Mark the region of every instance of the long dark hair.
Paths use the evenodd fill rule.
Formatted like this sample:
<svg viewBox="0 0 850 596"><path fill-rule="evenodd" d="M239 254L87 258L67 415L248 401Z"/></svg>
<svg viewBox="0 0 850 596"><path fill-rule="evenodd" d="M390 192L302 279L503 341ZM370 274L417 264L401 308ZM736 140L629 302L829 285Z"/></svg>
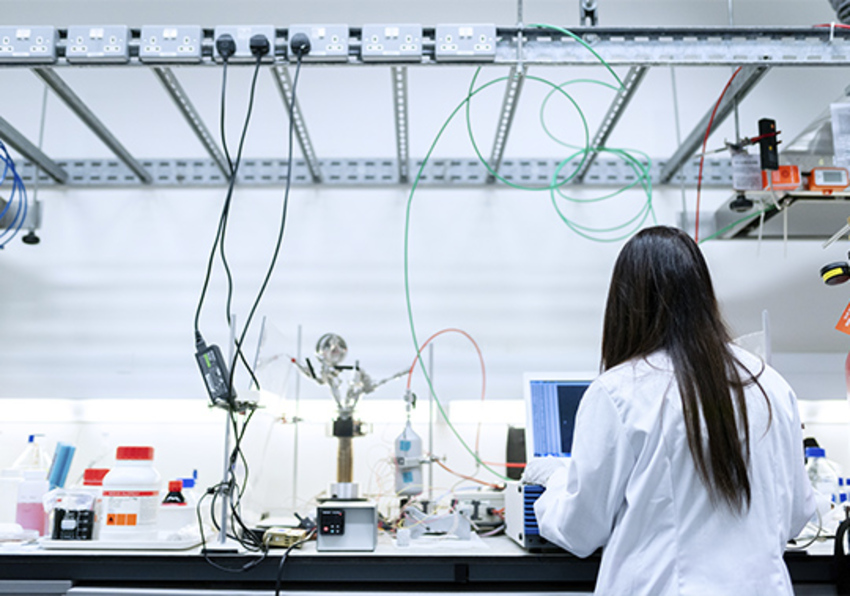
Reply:
<svg viewBox="0 0 850 596"><path fill-rule="evenodd" d="M744 391L745 386L758 381L740 363L730 348L730 335L720 314L707 265L696 243L681 230L663 225L642 230L626 243L617 260L612 277L605 314L602 347L602 367L607 370L624 362L664 350L672 361L681 398L689 447L698 473L714 502L725 502L732 510L740 512L750 505L751 493L748 466L750 455L748 420Z"/></svg>

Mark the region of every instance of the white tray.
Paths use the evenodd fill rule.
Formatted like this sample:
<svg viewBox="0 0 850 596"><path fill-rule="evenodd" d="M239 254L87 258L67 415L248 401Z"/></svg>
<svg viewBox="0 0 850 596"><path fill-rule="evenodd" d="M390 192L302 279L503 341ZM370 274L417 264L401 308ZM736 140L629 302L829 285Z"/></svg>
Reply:
<svg viewBox="0 0 850 596"><path fill-rule="evenodd" d="M44 538L38 541L42 548L50 550L168 550L168 551L189 549L201 545L200 537L181 537L177 539L168 539L164 537L160 540L135 541L128 539L119 541L115 540L56 540Z"/></svg>

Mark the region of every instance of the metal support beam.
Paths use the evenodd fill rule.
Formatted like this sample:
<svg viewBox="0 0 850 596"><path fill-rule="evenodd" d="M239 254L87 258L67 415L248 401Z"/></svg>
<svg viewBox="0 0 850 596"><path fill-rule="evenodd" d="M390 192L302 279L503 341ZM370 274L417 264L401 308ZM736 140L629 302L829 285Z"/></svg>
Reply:
<svg viewBox="0 0 850 596"><path fill-rule="evenodd" d="M599 153L599 149L605 146L609 137L643 79L648 69L647 67L631 67L623 81L623 86L616 95L591 143L591 150L575 176L576 182L581 182Z"/></svg>
<svg viewBox="0 0 850 596"><path fill-rule="evenodd" d="M669 160L665 164L662 169L659 182L662 184L669 183L685 162L691 158L705 138L706 131L714 113L712 128L716 129L732 111L737 102L743 99L756 85L769 69L765 66L744 66L735 77L715 110L713 104L707 112Z"/></svg>
<svg viewBox="0 0 850 596"><path fill-rule="evenodd" d="M307 163L313 182L322 182L320 165L311 142L297 99L293 103L292 82L288 68L284 65L278 65L272 68L273 75L288 114L294 125L294 131L303 155Z"/></svg>
<svg viewBox="0 0 850 596"><path fill-rule="evenodd" d="M74 92L51 68L45 67L32 68L33 73L43 80L90 129L112 150L114 154L130 168L144 183L148 184L152 183L152 177L109 131L97 117L82 101Z"/></svg>
<svg viewBox="0 0 850 596"><path fill-rule="evenodd" d="M399 182L407 183L409 175L409 137L408 116L407 67L392 67L391 72L393 84L393 94L395 121L396 142Z"/></svg>
<svg viewBox="0 0 850 596"><path fill-rule="evenodd" d="M24 157L35 163L38 167L49 175L52 179L61 184L67 183L68 173L39 149L22 134L4 119L0 116L0 137Z"/></svg>
<svg viewBox="0 0 850 596"><path fill-rule="evenodd" d="M165 88L209 155L215 162L224 175L230 177L230 172L225 157L184 90L172 70L167 67L153 67L152 70Z"/></svg>
<svg viewBox="0 0 850 596"><path fill-rule="evenodd" d="M512 66L509 74L507 86L503 100L499 121L489 163L491 170L498 173L504 153L509 132L512 125L526 73L528 68L523 65L522 67ZM487 182L491 183L495 181L495 176L488 173Z"/></svg>
<svg viewBox="0 0 850 596"><path fill-rule="evenodd" d="M324 176L320 183L314 182L306 160L298 159L291 164L293 186L307 187L317 185L342 187L377 188L398 185L398 164L394 158L339 158L319 161ZM143 165L152 173L155 187L192 188L226 187L228 179L211 158L194 159L159 159L143 161ZM95 160L73 159L56 162L68 173L67 186L71 188L137 188L141 183L126 165L117 160ZM423 169L419 184L434 187L481 187L487 184L488 171L479 159L467 157L441 158L431 157ZM573 180L577 164L573 162L563 165L563 157L526 159L505 157L501 163L499 174L508 181L543 186L550 184L556 172ZM242 187L279 187L286 182L290 166L285 159L273 158L244 158L241 163L238 182ZM617 159L597 159L591 167L582 184L589 187L620 187L635 183L637 175L629 164ZM730 189L732 182L731 159L714 156L704 161L703 186ZM688 161L682 170L686 184L696 185L699 169L699 159ZM35 181L37 167L29 161L16 164L25 185ZM658 185L663 160L654 157L645 162L654 188ZM423 160L413 157L410 164L411 170L419 170ZM45 187L55 187L57 183L49 179L41 181Z"/></svg>

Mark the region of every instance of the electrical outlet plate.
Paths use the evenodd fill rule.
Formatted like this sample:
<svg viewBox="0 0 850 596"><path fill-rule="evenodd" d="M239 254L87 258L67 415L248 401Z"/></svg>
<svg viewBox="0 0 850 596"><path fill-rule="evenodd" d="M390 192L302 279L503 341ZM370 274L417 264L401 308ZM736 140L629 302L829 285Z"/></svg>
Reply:
<svg viewBox="0 0 850 596"><path fill-rule="evenodd" d="M175 62L194 63L201 62L203 35L201 27L192 25L184 26L170 25L166 26L142 26L139 48L139 58L142 62L149 63Z"/></svg>
<svg viewBox="0 0 850 596"><path fill-rule="evenodd" d="M222 60L215 43L221 35L228 34L232 36L236 44L236 53L229 58L229 62L256 62L256 57L251 53L250 46L250 39L255 35L260 34L266 36L270 44L270 52L261 58L263 62L273 62L275 55L275 49L276 34L275 27L271 25L254 25L252 26L215 26L214 33L213 55L216 62L221 62Z"/></svg>
<svg viewBox="0 0 850 596"><path fill-rule="evenodd" d="M9 26L1 26L0 31L0 63L38 63L51 64L56 62L56 46L58 38L58 33L55 27L49 26L21 27Z"/></svg>
<svg viewBox="0 0 850 596"><path fill-rule="evenodd" d="M454 61L495 61L496 51L496 24L444 24L436 26L435 49L435 57L437 61L445 62Z"/></svg>
<svg viewBox="0 0 850 596"><path fill-rule="evenodd" d="M68 28L65 49L66 60L70 63L125 63L129 61L129 27L122 25L112 26L73 26Z"/></svg>
<svg viewBox="0 0 850 596"><path fill-rule="evenodd" d="M364 62L384 62L388 61L397 62L405 61L412 62L420 62L422 58L422 26L417 24L371 24L362 26L361 45L361 57Z"/></svg>
<svg viewBox="0 0 850 596"><path fill-rule="evenodd" d="M288 39L290 40L298 33L303 33L309 37L311 44L311 48L308 54L301 59L306 62L347 62L349 50L349 30L348 25L291 25L288 30Z"/></svg>

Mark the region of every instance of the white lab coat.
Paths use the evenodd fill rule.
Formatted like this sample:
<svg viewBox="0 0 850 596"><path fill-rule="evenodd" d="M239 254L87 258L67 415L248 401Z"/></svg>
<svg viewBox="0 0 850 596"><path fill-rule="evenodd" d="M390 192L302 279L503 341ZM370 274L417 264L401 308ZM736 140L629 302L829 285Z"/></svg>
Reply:
<svg viewBox="0 0 850 596"><path fill-rule="evenodd" d="M804 466L800 419L794 392L776 371L766 366L759 379L770 400L773 416L768 427L768 409L763 396L756 385L746 388L751 450L750 473L752 496L750 507L742 514L734 514L724 505L713 505L696 471L688 446L680 397L669 357L661 351L645 359L630 361L603 373L588 389L578 409L571 465L554 473L535 508L542 537L584 558L600 547L604 548L595 593L603 596L730 595L793 595L793 591L783 556L787 541L799 533L815 511L815 502ZM736 355L751 371L758 372L763 364L754 356L735 347Z"/></svg>

